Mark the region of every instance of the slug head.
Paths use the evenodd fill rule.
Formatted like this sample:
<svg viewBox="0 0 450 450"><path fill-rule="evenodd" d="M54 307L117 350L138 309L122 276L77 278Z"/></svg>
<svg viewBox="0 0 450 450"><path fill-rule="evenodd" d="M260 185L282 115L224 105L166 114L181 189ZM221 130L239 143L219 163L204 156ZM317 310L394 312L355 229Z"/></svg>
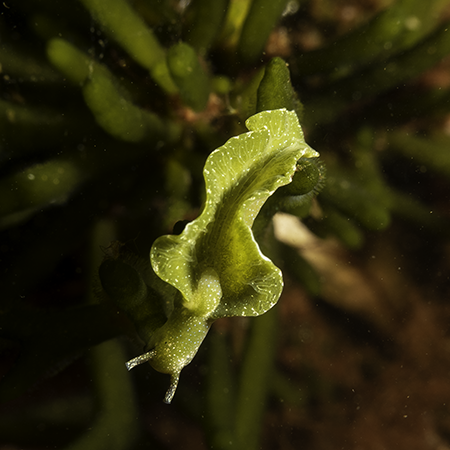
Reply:
<svg viewBox="0 0 450 450"><path fill-rule="evenodd" d="M218 304L222 296L221 286L216 273L213 269L207 269L201 276L192 302L184 305L180 304L176 305L167 322L153 333L146 347L148 352L129 361L126 365L129 371L137 365L148 361L155 370L171 375L170 386L165 396L164 402L170 403L175 393L181 370L191 362L208 332L212 322L209 317Z"/></svg>

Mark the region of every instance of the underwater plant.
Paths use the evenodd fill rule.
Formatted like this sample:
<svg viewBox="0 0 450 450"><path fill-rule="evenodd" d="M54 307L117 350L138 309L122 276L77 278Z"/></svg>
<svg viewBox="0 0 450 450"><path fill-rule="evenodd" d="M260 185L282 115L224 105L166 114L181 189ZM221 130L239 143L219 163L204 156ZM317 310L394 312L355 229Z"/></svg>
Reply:
<svg viewBox="0 0 450 450"><path fill-rule="evenodd" d="M195 448L286 448L299 446L298 435L314 449L332 446L322 440L340 433L314 433L329 404L352 412L340 428L347 449L351 418L364 413L352 404L354 384L381 380L384 368L396 360L413 378L417 355L401 360L410 349L396 333L414 316L416 296L445 297L449 170L448 103L450 96L447 57L450 53L448 2L408 0L357 2L282 0L66 0L3 2L0 18L0 263L0 354L0 435L4 444L24 448L148 448L180 448L190 438ZM422 343L434 333L419 325L411 335ZM168 438L156 418L176 425ZM442 411L442 404L429 395L428 411ZM168 379L157 371L172 377L164 400L172 407L159 410ZM386 349L393 341L402 350L397 360ZM351 356L347 341L364 342ZM445 428L444 417L428 435ZM151 363L136 370L126 371L143 362ZM411 339L414 352L424 348ZM372 340L359 333L369 328ZM399 286L414 286L405 294ZM342 362L346 370L332 372ZM428 319L440 333L442 326ZM353 374L350 383L341 373ZM443 307L436 316L447 317Z"/></svg>

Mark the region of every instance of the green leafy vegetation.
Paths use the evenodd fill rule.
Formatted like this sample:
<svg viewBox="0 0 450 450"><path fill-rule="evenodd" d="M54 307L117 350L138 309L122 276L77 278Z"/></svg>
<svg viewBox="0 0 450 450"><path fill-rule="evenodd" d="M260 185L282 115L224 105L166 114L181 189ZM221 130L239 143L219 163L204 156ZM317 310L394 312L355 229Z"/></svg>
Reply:
<svg viewBox="0 0 450 450"><path fill-rule="evenodd" d="M448 240L449 152L448 109L450 90L448 2L408 0L359 2L320 0L208 0L174 1L80 0L31 2L3 2L0 18L0 281L0 445L24 448L116 449L175 448L255 449L260 448L362 448L368 441L385 448L411 448L410 438L426 449L432 435L436 446L447 446L450 393L448 389Z"/></svg>

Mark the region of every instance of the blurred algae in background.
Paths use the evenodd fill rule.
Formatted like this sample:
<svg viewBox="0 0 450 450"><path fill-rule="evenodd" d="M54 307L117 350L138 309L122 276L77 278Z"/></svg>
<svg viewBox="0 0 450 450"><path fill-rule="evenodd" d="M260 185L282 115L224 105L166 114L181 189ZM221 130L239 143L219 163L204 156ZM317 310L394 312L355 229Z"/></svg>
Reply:
<svg viewBox="0 0 450 450"><path fill-rule="evenodd" d="M332 1L328 0L65 0L21 1L0 4L0 448L141 449L213 448L217 449L430 448L449 447L450 390L448 380L449 267L450 67L450 2L441 0ZM201 214L206 197L202 172L207 156L231 138L246 132L245 121L254 114L282 108L296 113L308 143L321 157L299 159L292 183L279 188L263 206L252 228L260 249L283 272L284 290L278 305L259 318L222 318L215 323L193 362L186 369L171 407L162 403L168 380L146 364L128 373L124 362L142 353L146 333L163 325L173 305L153 303L152 298L176 299L177 292L150 269L149 251L157 237L179 232ZM105 255L123 269L110 279L131 303L116 305L103 289L97 272ZM213 244L207 261L215 261Z"/></svg>

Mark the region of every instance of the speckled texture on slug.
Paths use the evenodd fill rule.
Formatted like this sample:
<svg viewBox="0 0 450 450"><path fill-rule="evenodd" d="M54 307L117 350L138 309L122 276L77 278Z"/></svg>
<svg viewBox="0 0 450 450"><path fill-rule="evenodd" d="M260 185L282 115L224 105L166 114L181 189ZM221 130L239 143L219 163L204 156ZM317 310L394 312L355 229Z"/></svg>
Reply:
<svg viewBox="0 0 450 450"><path fill-rule="evenodd" d="M276 189L291 182L298 161L302 156L312 157L318 154L304 142L303 134L295 113L284 109L263 112L249 118L246 123L250 131L232 138L208 157L204 169L206 192L206 202L202 214L186 226L181 234L160 237L153 244L150 255L152 267L159 277L180 291L174 308L166 323L153 333L147 345L147 356L135 358L129 364L139 363L147 358L154 369L171 375L171 383L164 400L169 404L176 390L181 369L191 362L214 320L221 317L234 316L257 316L267 312L279 299L283 286L282 272L261 251L253 235L252 226L257 215L263 205Z"/></svg>
<svg viewBox="0 0 450 450"><path fill-rule="evenodd" d="M277 188L290 182L295 171L297 161L303 156L312 157L318 154L304 142L303 133L294 112L281 109L262 112L251 117L246 122L249 132L233 137L209 156L204 167L204 174L207 198L202 214L187 226L180 235L163 236L156 240L151 251L151 260L154 270L161 278L175 287L181 292L185 306L191 309L196 309L195 302L201 301L195 293L204 270L214 270L220 281L222 297L214 311L204 312L214 318L237 315L259 315L271 308L277 301L282 289L282 276L278 268L262 254L252 234L251 227L261 207Z"/></svg>

